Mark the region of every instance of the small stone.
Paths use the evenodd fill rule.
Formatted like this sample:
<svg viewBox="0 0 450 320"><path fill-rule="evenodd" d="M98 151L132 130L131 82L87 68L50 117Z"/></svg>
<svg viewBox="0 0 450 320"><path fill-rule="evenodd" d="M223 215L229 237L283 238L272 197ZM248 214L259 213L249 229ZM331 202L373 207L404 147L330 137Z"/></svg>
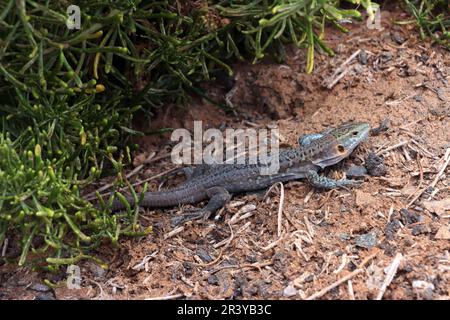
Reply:
<svg viewBox="0 0 450 320"><path fill-rule="evenodd" d="M367 58L367 54L365 50L361 50L361 52L360 52L358 57L359 61L362 65L366 65L368 60Z"/></svg>
<svg viewBox="0 0 450 320"><path fill-rule="evenodd" d="M413 227L411 233L415 236L422 234L426 234L431 232L430 228L427 225L423 224L418 224Z"/></svg>
<svg viewBox="0 0 450 320"><path fill-rule="evenodd" d="M219 284L219 280L217 276L215 275L212 275L208 276L207 280L209 284L213 285L217 285Z"/></svg>
<svg viewBox="0 0 450 320"><path fill-rule="evenodd" d="M431 283L426 281L420 280L413 280L412 282L412 286L415 293L417 294L418 298L426 299L429 300L433 299L433 295L435 288L435 286Z"/></svg>
<svg viewBox="0 0 450 320"><path fill-rule="evenodd" d="M385 231L385 235L388 240L392 240L400 228L400 224L398 220L396 219L391 221L386 225Z"/></svg>
<svg viewBox="0 0 450 320"><path fill-rule="evenodd" d="M418 57L418 60L423 63L426 63L429 59L429 55L428 55L424 53L422 54Z"/></svg>
<svg viewBox="0 0 450 320"><path fill-rule="evenodd" d="M393 32L391 35L392 40L398 44L400 45L404 43L405 42L405 38L397 32Z"/></svg>
<svg viewBox="0 0 450 320"><path fill-rule="evenodd" d="M402 219L403 224L408 225L423 221L423 217L419 214L404 208L400 210L401 221Z"/></svg>
<svg viewBox="0 0 450 320"><path fill-rule="evenodd" d="M374 152L369 152L369 153L365 161L365 165L369 174L372 176L383 176L387 174L387 169L385 165L384 164L384 158L375 154Z"/></svg>
<svg viewBox="0 0 450 320"><path fill-rule="evenodd" d="M350 235L347 233L343 233L339 234L339 239L342 241L346 241L350 240Z"/></svg>
<svg viewBox="0 0 450 320"><path fill-rule="evenodd" d="M44 293L40 293L34 297L34 300L57 300L52 292L46 292Z"/></svg>
<svg viewBox="0 0 450 320"><path fill-rule="evenodd" d="M381 61L383 62L387 62L392 60L392 53L387 51L386 51L381 54Z"/></svg>
<svg viewBox="0 0 450 320"><path fill-rule="evenodd" d="M43 292L47 292L51 290L51 288L46 285L39 283L34 283L29 289L33 290L34 291Z"/></svg>
<svg viewBox="0 0 450 320"><path fill-rule="evenodd" d="M298 294L298 290L290 283L283 291L283 296L285 297L289 297L296 296Z"/></svg>
<svg viewBox="0 0 450 320"><path fill-rule="evenodd" d="M423 96L419 94L416 95L412 98L417 102L422 102L423 100Z"/></svg>
<svg viewBox="0 0 450 320"><path fill-rule="evenodd" d="M376 246L377 242L377 237L376 233L372 231L373 232L371 232L358 236L355 241L356 246L362 247L368 249L372 248L372 247Z"/></svg>
<svg viewBox="0 0 450 320"><path fill-rule="evenodd" d="M357 178L364 177L367 173L367 169L363 166L352 166L346 171L346 175L351 178Z"/></svg>
<svg viewBox="0 0 450 320"><path fill-rule="evenodd" d="M208 263L214 260L211 256L205 249L201 248L199 248L196 253L203 261L204 262Z"/></svg>

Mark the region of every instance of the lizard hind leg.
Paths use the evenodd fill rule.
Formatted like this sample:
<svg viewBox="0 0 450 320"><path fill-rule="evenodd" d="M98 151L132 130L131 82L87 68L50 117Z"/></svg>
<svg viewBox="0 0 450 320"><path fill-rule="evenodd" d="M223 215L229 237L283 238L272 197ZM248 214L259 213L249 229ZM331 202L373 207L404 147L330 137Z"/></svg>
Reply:
<svg viewBox="0 0 450 320"><path fill-rule="evenodd" d="M213 187L207 190L207 194L210 199L208 203L204 208L197 210L184 214L177 216L171 219L172 226L175 226L184 223L188 221L200 219L204 217L208 216L226 205L232 197L226 189L222 187Z"/></svg>
<svg viewBox="0 0 450 320"><path fill-rule="evenodd" d="M353 180L349 180L345 179L337 180L321 176L315 171L314 170L310 170L306 173L306 177L311 185L317 188L328 189L328 190L337 188L341 187L354 186L358 186L362 183L361 181Z"/></svg>

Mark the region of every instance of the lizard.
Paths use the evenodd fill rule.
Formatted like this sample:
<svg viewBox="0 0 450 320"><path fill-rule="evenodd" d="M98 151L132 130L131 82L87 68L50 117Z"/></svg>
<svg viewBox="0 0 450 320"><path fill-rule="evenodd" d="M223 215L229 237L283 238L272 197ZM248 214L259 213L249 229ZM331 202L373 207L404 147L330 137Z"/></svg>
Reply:
<svg viewBox="0 0 450 320"><path fill-rule="evenodd" d="M171 224L176 225L186 221L197 219L208 216L226 205L234 194L238 193L255 191L265 189L276 183L302 179L306 179L312 187L327 189L360 185L361 181L344 179L336 180L319 175L318 171L335 164L348 157L359 144L368 137L371 126L367 123L360 122L344 124L336 128L329 129L318 133L308 134L298 137L298 147L293 147L282 149L278 152L279 162L279 169L277 173L261 175L261 164L232 164L200 165L194 168L190 168L185 171L187 180L179 186L171 189L153 192L146 192L143 196L140 206L151 208L158 208L171 207L186 204L194 204L209 199L209 201L205 207L196 211L173 218ZM125 209L126 205L118 199L114 199L110 209L114 212ZM136 205L133 197L125 196L126 201L132 206Z"/></svg>

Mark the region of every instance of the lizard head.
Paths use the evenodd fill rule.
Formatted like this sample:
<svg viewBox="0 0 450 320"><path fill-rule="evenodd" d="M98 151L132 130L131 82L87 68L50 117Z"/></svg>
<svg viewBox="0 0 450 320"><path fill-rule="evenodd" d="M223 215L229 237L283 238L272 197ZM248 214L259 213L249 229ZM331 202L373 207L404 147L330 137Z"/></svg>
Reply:
<svg viewBox="0 0 450 320"><path fill-rule="evenodd" d="M364 123L351 123L345 124L331 131L330 134L335 137L337 144L337 151L340 153L344 153L348 156L361 142L367 138L370 130L370 126L368 123Z"/></svg>
<svg viewBox="0 0 450 320"><path fill-rule="evenodd" d="M327 132L324 137L315 141L315 144L321 145L321 152L311 161L315 164L323 168L337 163L350 155L353 151L361 142L367 138L371 127L366 123L348 123Z"/></svg>

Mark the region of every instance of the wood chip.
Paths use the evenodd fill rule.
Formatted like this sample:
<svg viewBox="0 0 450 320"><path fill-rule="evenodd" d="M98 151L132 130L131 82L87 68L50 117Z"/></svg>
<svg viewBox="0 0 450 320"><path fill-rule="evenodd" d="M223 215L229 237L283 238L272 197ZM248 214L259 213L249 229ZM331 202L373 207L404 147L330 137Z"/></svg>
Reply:
<svg viewBox="0 0 450 320"><path fill-rule="evenodd" d="M444 226L441 226L437 232L435 236L436 239L449 240L450 238L450 226L448 225Z"/></svg>
<svg viewBox="0 0 450 320"><path fill-rule="evenodd" d="M427 210L440 216L445 214L445 211L450 211L450 198L447 198L442 200L426 201L423 202L423 205Z"/></svg>

